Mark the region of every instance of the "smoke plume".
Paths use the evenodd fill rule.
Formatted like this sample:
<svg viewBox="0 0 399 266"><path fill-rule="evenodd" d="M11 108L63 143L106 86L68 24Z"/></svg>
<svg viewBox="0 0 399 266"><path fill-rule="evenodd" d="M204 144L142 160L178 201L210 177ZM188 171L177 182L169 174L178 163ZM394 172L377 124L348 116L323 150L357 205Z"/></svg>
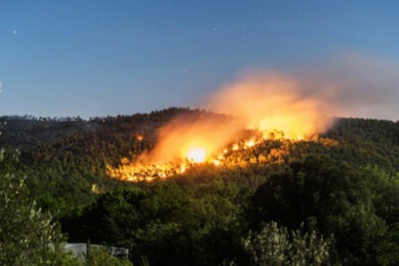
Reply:
<svg viewBox="0 0 399 266"><path fill-rule="evenodd" d="M292 71L293 75L305 85L315 91L323 91L323 100L328 107L327 112L329 116L348 117L356 117L371 118L395 120L399 120L399 92L398 88L399 82L399 62L379 57L363 55L356 53L344 53L337 56L333 59L327 60L312 64L299 70Z"/></svg>
<svg viewBox="0 0 399 266"><path fill-rule="evenodd" d="M206 105L210 109L215 111L232 115L236 117L245 127L265 132L276 131L283 131L286 137L291 138L297 138L325 131L332 124L332 118L325 115L327 108L323 91L312 91L298 80L286 74L270 73L257 73L246 77L232 84L227 85L210 97Z"/></svg>
<svg viewBox="0 0 399 266"><path fill-rule="evenodd" d="M194 119L184 116L176 118L160 129L158 144L150 154L145 156L147 161L159 162L171 160L177 158L187 158L190 151L195 150L203 152L203 156L207 157L227 144L237 138L242 129L254 129L264 133L265 138L269 132L280 131L285 138L299 139L326 131L334 123L334 117L371 117L397 119L399 111L397 85L399 81L399 65L385 60L352 54L344 54L333 60L307 66L302 69L283 72L269 71L261 71L243 76L207 97L208 100L200 105L203 108L234 117L234 121L212 117Z"/></svg>

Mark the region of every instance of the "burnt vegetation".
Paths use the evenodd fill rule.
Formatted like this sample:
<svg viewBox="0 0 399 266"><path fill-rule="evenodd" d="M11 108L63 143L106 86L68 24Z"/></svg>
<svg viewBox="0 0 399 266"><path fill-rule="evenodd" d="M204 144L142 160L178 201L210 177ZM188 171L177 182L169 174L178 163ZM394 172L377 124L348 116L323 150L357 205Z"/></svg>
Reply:
<svg viewBox="0 0 399 266"><path fill-rule="evenodd" d="M148 263L152 265L388 265L398 265L399 256L399 122L354 118L339 118L331 129L324 134L299 141L279 139L267 139L252 147L227 154L225 165L199 164L182 173L168 179L155 179L151 182L123 182L108 175L107 165L117 167L125 157L133 160L145 151L152 150L157 140L157 130L176 115L186 114L188 118L216 115L206 111L183 108L172 108L147 114L111 117L99 117L86 120L79 118L66 118L2 117L0 121L3 125L0 146L5 149L1 163L1 172L10 171L19 176L25 176L29 192L42 209L55 213L63 231L71 242L87 242L130 248L131 261L136 265Z"/></svg>

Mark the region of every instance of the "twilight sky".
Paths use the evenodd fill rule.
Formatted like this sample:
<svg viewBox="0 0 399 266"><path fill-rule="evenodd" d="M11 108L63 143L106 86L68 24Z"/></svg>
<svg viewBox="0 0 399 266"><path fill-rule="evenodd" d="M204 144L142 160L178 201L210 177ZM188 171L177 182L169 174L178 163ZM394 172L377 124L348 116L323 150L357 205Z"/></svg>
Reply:
<svg viewBox="0 0 399 266"><path fill-rule="evenodd" d="M372 85L370 97L390 92L386 102L379 98L379 105L375 112L347 114L399 120L395 112L399 79L399 1L324 1L218 0L208 1L180 0L139 1L117 0L35 0L0 0L0 9L0 115L23 114L54 117L75 116L88 117L147 112L173 106L194 107L208 94L229 83L243 73L268 70L287 71L296 74L305 70L307 76L334 72L333 77L325 78L325 74L318 80L340 79L343 75L356 76L356 81L350 83L350 95L359 101L361 87ZM386 105L392 111L391 115L378 111ZM375 89L383 82L383 88Z"/></svg>

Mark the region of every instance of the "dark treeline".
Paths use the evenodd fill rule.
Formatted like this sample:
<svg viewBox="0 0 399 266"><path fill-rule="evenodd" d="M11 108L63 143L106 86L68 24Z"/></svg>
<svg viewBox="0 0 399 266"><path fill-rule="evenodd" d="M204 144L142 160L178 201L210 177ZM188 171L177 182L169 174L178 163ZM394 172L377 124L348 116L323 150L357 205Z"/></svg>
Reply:
<svg viewBox="0 0 399 266"><path fill-rule="evenodd" d="M30 117L4 117L0 120L7 123L1 130L0 146L6 149L4 156L14 157L12 160L2 160L2 168L25 177L31 194L42 208L55 213L70 242L85 242L88 238L93 243L126 247L130 249L132 262L137 265L147 262L151 265L392 265L399 263L399 123L390 121L347 118L338 119L334 127L324 134L305 141L294 142L289 140L264 140L259 145L227 155L224 168L209 164L199 165L173 178L146 183L127 183L112 179L107 174L106 165L117 167L122 158L134 158L153 147L156 142L158 128L179 113L191 116L214 115L208 112L183 108L171 108L153 113L89 119L38 119ZM145 136L139 141L137 135Z"/></svg>

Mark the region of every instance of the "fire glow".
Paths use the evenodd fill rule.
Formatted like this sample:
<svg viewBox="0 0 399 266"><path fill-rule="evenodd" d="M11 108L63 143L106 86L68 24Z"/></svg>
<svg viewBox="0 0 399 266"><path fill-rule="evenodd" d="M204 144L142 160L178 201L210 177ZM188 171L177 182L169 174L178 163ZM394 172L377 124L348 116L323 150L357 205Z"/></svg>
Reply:
<svg viewBox="0 0 399 266"><path fill-rule="evenodd" d="M143 154L137 159L127 163L126 162L116 169L108 168L110 176L130 181L151 180L155 178L164 178L183 173L193 165L207 163L216 166L223 165L224 155L229 152L235 152L245 149L249 149L259 144L262 139L281 139L302 140L324 131L330 127L333 121L324 115L327 105L326 101L322 94L310 91L301 83L291 78L280 75L255 76L225 87L211 96L209 101L202 105L206 108L224 115L207 112L198 116L192 115L183 115L176 117L159 129L157 145L150 151ZM258 136L251 136L247 140L241 133L248 129L254 130Z"/></svg>
<svg viewBox="0 0 399 266"><path fill-rule="evenodd" d="M194 148L189 150L186 157L189 161L193 161L195 163L201 163L205 161L206 157L206 153L205 149L201 148Z"/></svg>

